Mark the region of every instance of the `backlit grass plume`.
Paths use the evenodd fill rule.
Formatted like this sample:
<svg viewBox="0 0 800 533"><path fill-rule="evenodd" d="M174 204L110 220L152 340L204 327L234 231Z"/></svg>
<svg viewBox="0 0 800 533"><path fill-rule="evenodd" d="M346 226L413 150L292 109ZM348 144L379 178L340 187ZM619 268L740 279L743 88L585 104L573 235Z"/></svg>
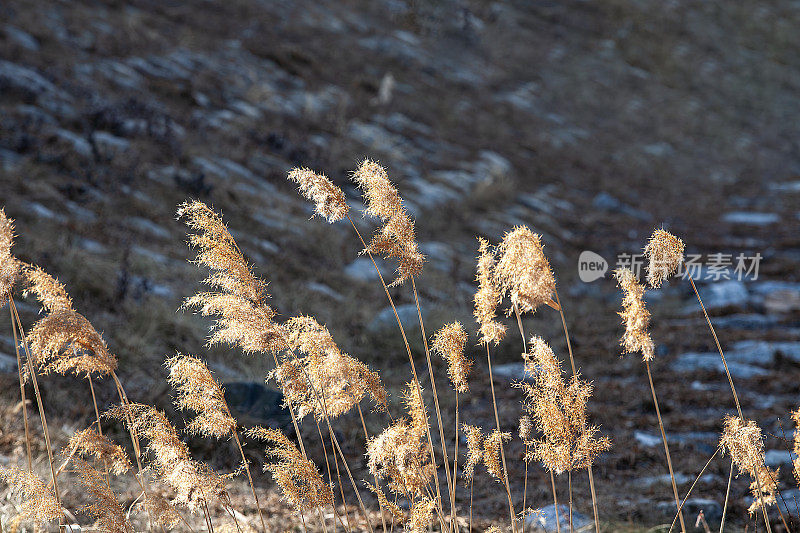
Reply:
<svg viewBox="0 0 800 533"><path fill-rule="evenodd" d="M739 471L748 473L753 481L749 487L754 500L748 510L752 516L760 506L776 504L778 470L770 470L764 463L764 445L761 431L755 421L742 419L738 417L727 415L724 420L723 432L720 441L720 447L723 451L727 450Z"/></svg>
<svg viewBox="0 0 800 533"><path fill-rule="evenodd" d="M382 256L386 259L394 259L398 260L397 277L389 286L400 285L421 273L425 259L418 249L413 221L407 213L397 190L391 183L384 168L372 161L366 159L354 173L353 180L363 191L367 206L366 213L381 220L384 224L373 236L364 252Z"/></svg>
<svg viewBox="0 0 800 533"><path fill-rule="evenodd" d="M465 479L469 481L473 479L475 467L482 462L484 456L483 449L483 443L484 437L481 428L471 425L463 424L462 428L465 434L467 443L467 459L463 473Z"/></svg>
<svg viewBox="0 0 800 533"><path fill-rule="evenodd" d="M202 202L195 201L182 204L178 211L178 216L186 219L187 226L196 232L189 236L189 244L197 250L196 263L207 266L212 272L204 281L213 291L200 293L187 299L183 307L199 309L203 315L217 317L208 344L222 343L238 345L247 353L261 352L278 353L286 348L285 333L280 325L274 321L275 312L268 304L267 284L253 273L220 216Z"/></svg>
<svg viewBox="0 0 800 533"><path fill-rule="evenodd" d="M619 313L625 326L625 331L620 341L625 353L641 353L645 362L654 359L654 344L648 330L651 315L645 306L643 298L645 290L643 286L638 283L632 271L627 268L621 268L613 271L617 282L624 294L622 303L623 311Z"/></svg>
<svg viewBox="0 0 800 533"><path fill-rule="evenodd" d="M425 533L429 531L429 526L431 521L432 513L436 505L435 499L424 497L414 501L412 505L409 519L405 529L406 533Z"/></svg>
<svg viewBox="0 0 800 533"><path fill-rule="evenodd" d="M795 425L795 429L793 443L793 452L795 456L793 460L793 472L797 482L800 483L800 408L797 409L790 414Z"/></svg>
<svg viewBox="0 0 800 533"><path fill-rule="evenodd" d="M428 419L418 388L414 383L408 383L403 397L410 417L400 419L377 436L370 439L367 444L368 467L371 474L381 479L387 480L389 489L398 494L405 495L408 491L412 496L423 495L427 486L435 473L433 468L425 439Z"/></svg>
<svg viewBox="0 0 800 533"><path fill-rule="evenodd" d="M444 326L434 334L432 345L432 349L443 357L448 363L448 374L455 390L462 393L468 392L469 388L467 378L470 372L473 362L465 356L464 351L468 336L460 322L454 322Z"/></svg>
<svg viewBox="0 0 800 533"><path fill-rule="evenodd" d="M479 238L479 254L477 262L477 273L476 280L478 284L478 289L474 296L474 316L479 324L480 344L499 343L505 335L507 327L496 320L496 309L502 298L502 292L496 282L495 273L496 264L494 252L490 250L489 243L484 238Z"/></svg>
<svg viewBox="0 0 800 533"><path fill-rule="evenodd" d="M188 424L187 429L190 433L218 438L230 436L236 427L236 422L229 412L222 388L203 361L194 356L178 354L168 359L165 364L169 370L169 382L177 392L175 403L178 408L196 413L195 418Z"/></svg>
<svg viewBox="0 0 800 533"><path fill-rule="evenodd" d="M125 511L113 491L107 483L105 475L81 459L74 459L73 472L77 474L90 501L80 509L94 518L99 530L104 533L129 533L133 530L126 517Z"/></svg>
<svg viewBox="0 0 800 533"><path fill-rule="evenodd" d="M660 287L664 281L678 270L683 261L684 245L683 241L679 238L662 229L657 229L653 233L644 249L644 253L648 260L647 273L647 280L650 286L654 288Z"/></svg>
<svg viewBox="0 0 800 533"><path fill-rule="evenodd" d="M315 213L332 223L345 218L349 210L345 195L341 189L325 176L317 174L309 169L303 168L294 168L288 174L288 179L297 183L301 194L309 200L315 203Z"/></svg>
<svg viewBox="0 0 800 533"><path fill-rule="evenodd" d="M250 430L248 434L253 438L263 440L268 443L266 450L267 455L275 460L265 465L265 470L271 473L276 483L280 486L286 500L300 511L305 511L332 505L333 497L332 487L324 482L317 468L312 461L304 457L295 445L280 430L257 427Z"/></svg>
<svg viewBox="0 0 800 533"><path fill-rule="evenodd" d="M0 467L0 477L9 487L12 494L17 495L22 499L19 515L20 520L30 520L36 523L42 523L59 519L63 512L50 486L43 481L33 472L22 470L16 467Z"/></svg>
<svg viewBox="0 0 800 533"><path fill-rule="evenodd" d="M501 460L501 448L502 442L511 440L511 434L507 432L501 432L495 429L486 437L483 443L483 461L490 474L498 481L503 482L504 478Z"/></svg>
<svg viewBox="0 0 800 533"><path fill-rule="evenodd" d="M38 267L30 267L25 270L28 285L26 291L35 294L44 308L48 311L47 315L35 323L29 334L31 354L41 373L51 373L83 375L95 374L103 377L113 372L117 366L116 357L110 353L104 340L87 319L72 308L72 301L62 284Z"/></svg>
<svg viewBox="0 0 800 533"><path fill-rule="evenodd" d="M310 316L301 316L289 319L285 324L289 346L292 353L281 365L270 374L280 386L289 405L293 406L300 418L313 412L318 419L324 418L325 408L330 418L344 414L357 405L369 393L379 410L386 410L387 394L378 375L361 362L350 356L341 352L327 329ZM297 358L296 353L307 354Z"/></svg>
<svg viewBox="0 0 800 533"><path fill-rule="evenodd" d="M191 508L195 508L216 498L223 496L225 490L222 478L215 473L206 465L192 459L188 447L180 439L175 429L167 419L163 413L150 406L133 403L113 407L105 416L123 421L128 425L130 430L140 438L147 440L147 450L152 458L157 478L164 482L177 493L172 503L187 505Z"/></svg>
<svg viewBox="0 0 800 533"><path fill-rule="evenodd" d="M124 449L105 436L100 434L94 428L87 428L74 434L62 454L66 456L75 456L85 458L91 458L108 468L110 472L116 475L120 475L130 470L131 464Z"/></svg>
<svg viewBox="0 0 800 533"><path fill-rule="evenodd" d="M364 481L365 486L375 495L381 508L389 512L395 521L399 522L401 524L405 522L406 518L405 512L396 504L389 501L384 492L380 488L376 487L368 482Z"/></svg>
<svg viewBox="0 0 800 533"><path fill-rule="evenodd" d="M525 226L518 226L507 232L498 248L499 257L495 269L496 281L503 293L508 295L512 303L517 306L521 313L532 312L541 304L552 304L552 298L555 291L555 280L549 262L545 256L540 235L534 233ZM511 307L506 314L510 315L513 311Z"/></svg>
<svg viewBox="0 0 800 533"><path fill-rule="evenodd" d="M0 309L8 302L6 296L12 293L14 285L18 277L20 269L20 263L11 253L14 237L14 221L5 215L4 209L0 209Z"/></svg>
<svg viewBox="0 0 800 533"><path fill-rule="evenodd" d="M557 474L571 470L588 468L598 454L610 448L610 440L606 437L597 437L598 429L587 422L586 405L593 387L574 374L567 383L563 379L561 366L547 343L539 337L531 337L525 372L533 378L534 383L522 382L515 385L523 389L526 396L525 408L531 415L542 437L532 440L532 455L549 470Z"/></svg>

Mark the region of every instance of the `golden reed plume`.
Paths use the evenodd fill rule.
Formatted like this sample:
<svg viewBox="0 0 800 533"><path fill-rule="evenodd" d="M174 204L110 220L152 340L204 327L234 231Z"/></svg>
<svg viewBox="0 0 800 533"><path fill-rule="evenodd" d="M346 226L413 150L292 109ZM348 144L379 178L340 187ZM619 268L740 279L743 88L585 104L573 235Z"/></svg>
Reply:
<svg viewBox="0 0 800 533"><path fill-rule="evenodd" d="M190 433L219 438L230 436L236 427L236 422L229 412L222 388L203 361L194 356L179 354L167 359L165 364L169 371L169 382L178 393L175 404L179 409L193 411L196 415L186 428Z"/></svg>
<svg viewBox="0 0 800 533"><path fill-rule="evenodd" d="M556 285L550 265L544 253L540 235L534 233L525 226L518 226L507 232L498 248L499 258L494 270L497 284L521 313L532 312L541 304L553 305L552 301ZM513 312L513 307L508 309L507 316Z"/></svg>
<svg viewBox="0 0 800 533"><path fill-rule="evenodd" d="M6 296L12 293L16 281L18 277L21 266L19 261L12 255L11 250L14 238L14 221L5 215L4 209L0 209L0 309L8 302Z"/></svg>
<svg viewBox="0 0 800 533"><path fill-rule="evenodd" d="M753 480L750 487L754 500L748 510L752 516L760 506L776 504L778 470L770 470L764 463L764 445L761 431L755 421L743 419L727 415L724 420L724 427L719 446L723 451L727 450L739 471L748 473Z"/></svg>
<svg viewBox="0 0 800 533"><path fill-rule="evenodd" d="M485 438L483 445L483 461L490 474L499 482L503 482L504 478L501 462L501 448L502 442L511 440L511 433L505 432L501 432L495 429Z"/></svg>
<svg viewBox="0 0 800 533"><path fill-rule="evenodd" d="M503 338L507 330L506 326L495 320L496 316L496 309L502 298L502 292L495 280L495 270L496 266L494 253L490 250L488 241L479 237L479 256L477 262L477 273L476 280L478 284L478 289L474 296L474 316L480 326L479 331L481 344L493 343L497 345Z"/></svg>
<svg viewBox="0 0 800 533"><path fill-rule="evenodd" d="M563 379L561 366L547 343L539 337L531 337L529 345L529 351L526 355L525 373L534 379L533 385L527 382L515 383L517 387L522 388L526 397L525 408L531 415L543 438L531 440L533 457L542 462L546 469L557 474L567 471L588 468L598 454L610 448L610 440L606 437L597 437L598 429L588 424L586 406L592 390L592 385L579 379L579 375L573 375L567 384Z"/></svg>
<svg viewBox="0 0 800 533"><path fill-rule="evenodd" d="M622 303L623 311L619 313L625 326L625 331L620 341L625 353L641 353L644 361L651 361L654 357L654 344L648 330L651 315L645 306L643 298L645 290L643 286L638 283L632 271L627 268L621 268L613 271L617 282L624 294Z"/></svg>
<svg viewBox="0 0 800 533"><path fill-rule="evenodd" d="M63 511L50 486L48 485L32 472L22 470L16 467L0 467L0 478L8 484L12 494L16 494L22 498L19 516L19 520L30 520L36 523L41 523L59 519L62 515Z"/></svg>
<svg viewBox="0 0 800 533"><path fill-rule="evenodd" d="M653 233L644 249L644 254L648 259L647 276L647 280L650 286L654 288L660 287L665 280L679 269L683 261L684 245L683 241L679 238L662 229L657 229Z"/></svg>
<svg viewBox="0 0 800 533"><path fill-rule="evenodd" d="M68 444L61 454L65 456L75 456L85 458L91 458L99 464L103 464L115 475L120 475L130 470L131 464L124 449L104 435L99 434L94 428L87 428L74 434L70 439Z"/></svg>
<svg viewBox="0 0 800 533"><path fill-rule="evenodd" d="M384 225L375 233L363 253L369 253L382 256L386 259L394 259L398 260L397 277L389 286L397 286L420 274L422 270L425 258L419 251L415 236L414 223L407 213L397 190L391 183L384 168L372 161L366 159L354 173L353 180L363 191L367 205L366 214L379 218Z"/></svg>
<svg viewBox="0 0 800 533"><path fill-rule="evenodd" d="M328 417L332 418L342 415L356 406L369 393L378 410L386 410L387 394L378 375L361 362L339 350L328 330L313 318L308 316L290 318L284 325L288 335L288 343L291 353L270 375L280 386L285 396L287 405L294 406L300 419L312 411L319 420L324 418L326 408ZM305 357L297 357L295 353L304 353Z"/></svg>
<svg viewBox="0 0 800 533"><path fill-rule="evenodd" d="M483 461L483 434L481 428L474 426L463 424L462 428L466 436L467 444L467 459L463 473L465 479L469 481L474 477L474 468Z"/></svg>
<svg viewBox="0 0 800 533"><path fill-rule="evenodd" d="M325 483L313 462L302 455L293 442L278 430L259 427L255 427L248 431L248 435L252 438L263 440L268 443L266 451L268 456L272 457L276 460L267 464L264 468L272 474L274 480L281 488L286 500L300 511L306 511L331 506L333 502L333 494L331 486Z"/></svg>
<svg viewBox="0 0 800 533"><path fill-rule="evenodd" d="M169 422L163 413L148 405L132 403L113 407L104 416L123 421L128 425L131 432L148 441L147 450L152 457L156 476L176 492L173 503L186 505L192 508L196 508L224 495L225 491L223 480L206 465L192 459L188 447L179 438L176 430Z"/></svg>
<svg viewBox="0 0 800 533"><path fill-rule="evenodd" d="M297 183L301 194L309 200L315 203L315 213L324 218L330 223L343 219L347 216L349 209L345 195L341 189L325 176L317 174L309 169L303 168L294 168L288 174L288 179Z"/></svg>
<svg viewBox="0 0 800 533"><path fill-rule="evenodd" d="M183 307L199 309L204 316L217 316L208 344L232 344L240 346L246 353L279 353L286 349L285 334L281 326L274 321L275 312L268 304L269 295L266 290L266 283L254 275L220 216L202 202L196 201L182 204L178 211L178 216L186 219L186 225L196 233L189 235L189 244L197 250L196 263L207 266L212 274L203 282L214 291L199 293L187 299Z"/></svg>
<svg viewBox="0 0 800 533"><path fill-rule="evenodd" d="M474 362L463 355L468 335L460 322L453 322L444 326L434 334L432 345L432 349L443 357L448 362L448 374L455 390L461 393L470 392L467 379Z"/></svg>
<svg viewBox="0 0 800 533"><path fill-rule="evenodd" d="M125 511L107 482L104 474L81 459L73 459L74 465L72 469L79 477L91 502L79 509L94 518L99 530L104 533L131 533L133 530L126 517Z"/></svg>

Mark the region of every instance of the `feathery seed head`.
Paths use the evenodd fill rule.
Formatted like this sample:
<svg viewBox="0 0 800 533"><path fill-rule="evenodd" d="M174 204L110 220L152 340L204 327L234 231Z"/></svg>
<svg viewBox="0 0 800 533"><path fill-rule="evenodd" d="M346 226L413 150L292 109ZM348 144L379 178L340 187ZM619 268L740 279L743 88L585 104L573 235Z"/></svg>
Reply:
<svg viewBox="0 0 800 533"><path fill-rule="evenodd" d="M0 307L4 306L6 302L6 296L11 293L20 271L21 265L19 261L12 255L11 250L14 238L14 221L5 215L4 209L0 208Z"/></svg>
<svg viewBox="0 0 800 533"><path fill-rule="evenodd" d="M467 378L471 369L473 361L464 356L464 350L468 337L467 333L460 322L454 322L444 326L434 335L432 343L432 349L448 361L448 374L455 390L462 393L468 392L469 388Z"/></svg>
<svg viewBox="0 0 800 533"><path fill-rule="evenodd" d="M540 235L534 233L525 226L519 226L506 233L503 240L498 248L499 259L495 268L496 283L501 287L502 293L507 293L513 304L517 305L521 313L532 312L540 305L552 302L552 298L555 291L555 280L549 262L544 253ZM512 309L508 308L508 315L512 314Z"/></svg>
<svg viewBox="0 0 800 533"><path fill-rule="evenodd" d="M398 286L421 273L425 259L424 255L420 253L416 239L413 221L407 213L397 190L390 182L384 168L371 160L365 160L354 173L353 180L363 191L367 205L366 214L377 217L383 222L383 226L374 234L370 242L361 253L368 253L398 260L397 277L389 286Z"/></svg>
<svg viewBox="0 0 800 533"><path fill-rule="evenodd" d="M66 291L64 285L37 266L27 266L24 270L24 275L26 279L26 284L25 295L33 293L40 302L45 310L49 312L62 309L67 310L72 309L72 301Z"/></svg>
<svg viewBox="0 0 800 533"><path fill-rule="evenodd" d="M525 415L520 418L519 423L519 435L521 439L528 445L532 441L533 431L533 421L531 417L527 415Z"/></svg>
<svg viewBox="0 0 800 533"><path fill-rule="evenodd" d="M204 316L217 316L208 344L237 344L247 353L261 352L278 353L286 348L284 329L274 321L275 311L266 303L269 298L264 281L254 275L220 216L200 201L183 203L178 210L178 217L186 219L186 225L196 233L189 235L189 244L198 250L195 262L209 268L212 274L203 282L216 290L197 294L184 302L184 308L197 308Z"/></svg>
<svg viewBox="0 0 800 533"><path fill-rule="evenodd" d="M412 504L410 516L405 528L406 533L427 533L430 524L432 513L435 507L435 501L431 498L425 496L414 501Z"/></svg>
<svg viewBox="0 0 800 533"><path fill-rule="evenodd" d="M367 487L376 497L381 507L389 512L394 520L401 524L405 523L406 516L402 509L394 503L389 501L384 492L378 487L376 487L368 482L364 481L364 483Z"/></svg>
<svg viewBox="0 0 800 533"><path fill-rule="evenodd" d="M643 286L638 283L632 271L627 268L621 268L613 271L617 282L624 294L622 303L623 311L619 313L625 326L625 330L621 342L625 353L641 352L644 361L651 361L654 357L654 344L648 330L650 319L650 312L646 309L643 297L645 290Z"/></svg>
<svg viewBox="0 0 800 533"><path fill-rule="evenodd" d="M752 516L762 504L771 505L776 503L778 471L769 469L764 463L764 445L761 431L756 422L726 415L724 422L724 427L719 446L723 452L727 450L739 470L748 473L753 480L750 487L754 501L748 510ZM759 495L759 483L761 491Z"/></svg>
<svg viewBox="0 0 800 533"><path fill-rule="evenodd" d="M464 477L468 480L472 480L475 468L483 459L483 436L481 428L474 426L463 424L462 427L466 437L467 443L467 461L464 470Z"/></svg>
<svg viewBox="0 0 800 533"><path fill-rule="evenodd" d="M265 465L265 470L269 471L276 482L282 489L285 499L301 512L329 506L333 503L332 487L324 482L317 468L312 461L304 457L294 444L279 430L257 427L250 430L248 434L253 438L263 440L268 443L266 450L267 455L275 460Z"/></svg>
<svg viewBox="0 0 800 533"><path fill-rule="evenodd" d="M85 458L89 457L101 464L108 467L109 471L115 475L120 475L128 471L131 467L131 463L123 448L92 428L88 428L74 434L63 452L64 456L74 455Z"/></svg>
<svg viewBox="0 0 800 533"><path fill-rule="evenodd" d="M490 250L488 241L479 237L479 256L477 262L477 273L476 280L478 284L478 289L474 297L474 316L480 325L480 344L487 344L491 342L497 345L505 335L507 327L495 320L496 316L496 309L502 298L502 292L496 283L495 272L496 265L494 252Z"/></svg>
<svg viewBox="0 0 800 533"><path fill-rule="evenodd" d="M196 357L179 354L166 360L166 365L169 370L169 381L178 394L175 403L178 408L195 412L196 416L187 427L188 432L195 434L219 438L228 436L236 429L236 421L231 415L224 397L224 391L203 361Z"/></svg>
<svg viewBox="0 0 800 533"><path fill-rule="evenodd" d="M12 493L20 496L23 500L20 510L20 516L22 520L31 520L38 523L59 519L62 515L62 509L51 488L33 472L25 471L15 467L6 467L0 466L0 478L8 484Z"/></svg>
<svg viewBox="0 0 800 533"><path fill-rule="evenodd" d="M317 174L309 169L303 168L294 168L288 174L288 179L297 183L301 194L309 200L315 203L315 212L324 218L330 223L343 219L347 214L349 210L345 195L341 189L325 176Z"/></svg>
<svg viewBox="0 0 800 533"><path fill-rule="evenodd" d="M112 490L107 483L103 474L81 459L74 458L72 471L77 473L87 493L91 499L90 503L80 509L94 518L102 533L131 533L133 530L126 517L125 511Z"/></svg>
<svg viewBox="0 0 800 533"><path fill-rule="evenodd" d="M656 229L650 238L644 249L644 254L648 257L647 280L650 286L654 288L659 288L667 278L678 270L683 261L684 247L683 241L679 238L662 229Z"/></svg>
<svg viewBox="0 0 800 533"><path fill-rule="evenodd" d="M488 435L484 441L483 461L490 474L497 479L497 481L502 482L504 478L501 462L501 447L503 442L511 440L511 433L505 432L501 432L495 429Z"/></svg>

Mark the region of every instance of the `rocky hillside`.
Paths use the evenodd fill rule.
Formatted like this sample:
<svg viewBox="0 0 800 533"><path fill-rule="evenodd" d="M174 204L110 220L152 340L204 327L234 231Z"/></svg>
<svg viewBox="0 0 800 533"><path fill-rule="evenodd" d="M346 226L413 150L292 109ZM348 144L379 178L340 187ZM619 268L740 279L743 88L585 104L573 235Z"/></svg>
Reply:
<svg viewBox="0 0 800 533"><path fill-rule="evenodd" d="M363 157L385 164L417 221L420 244L429 261L419 285L430 329L455 316L470 324L477 235L495 242L512 226L525 223L541 234L555 266L579 364L596 386L593 416L614 441L614 450L602 458L598 472L603 517L609 521L664 522L651 503L669 501L654 414L639 360L619 357L618 294L609 276L589 284L578 280L579 252L592 249L613 264L619 253L636 253L654 227L664 224L685 239L690 253L762 254L758 280L700 283L740 383L746 412L779 437L778 415L789 433L787 410L797 408L797 372L800 361L800 284L798 280L800 200L800 45L795 36L800 17L797 2L609 1L337 1L120 2L7 0L0 9L0 201L17 223L19 256L57 274L121 359L121 373L133 389L165 406L169 401L160 362L176 350L206 355L226 381L259 381L271 365L224 349L203 349L207 320L175 311L205 274L186 262L185 228L173 218L178 203L197 197L221 210L246 256L269 282L276 308L285 316L308 312L327 324L342 347L378 368L393 387L407 378L403 351L379 285L350 228L317 220L284 177L298 164L324 172L343 188L356 209L361 199L347 177ZM714 448L722 414L731 408L709 334L685 281L650 297L659 356L655 365L666 426L674 432L676 459L685 491ZM724 460L695 492L708 519L723 498L727 471ZM525 326L564 349L558 316L543 310ZM489 425L486 394L477 392L464 415ZM510 339L497 356L512 376L519 361L519 342ZM502 386L508 426L518 417L518 391ZM416 317L411 292L401 287L393 292L410 324ZM735 519L744 520L746 482L736 485ZM68 402L59 414L66 420L88 415L83 406ZM773 460L785 463L788 443L772 438ZM0 330L0 351L13 355L11 330ZM54 398L65 394L65 383L54 380L46 386ZM581 479L577 502L585 513L588 492ZM26 319L32 320L38 308L22 301ZM488 383L481 364L474 379ZM10 392L2 401L10 406L19 399ZM374 224L364 218L360 230L369 232ZM784 466L784 482L791 487L790 469ZM502 512L502 500L484 513Z"/></svg>

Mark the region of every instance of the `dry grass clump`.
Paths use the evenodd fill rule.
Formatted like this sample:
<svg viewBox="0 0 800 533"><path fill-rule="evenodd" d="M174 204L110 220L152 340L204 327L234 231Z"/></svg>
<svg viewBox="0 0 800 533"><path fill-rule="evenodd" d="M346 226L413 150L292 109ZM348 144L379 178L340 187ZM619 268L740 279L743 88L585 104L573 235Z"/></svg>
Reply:
<svg viewBox="0 0 800 533"><path fill-rule="evenodd" d="M36 523L41 523L59 519L64 515L62 508L51 487L47 484L33 472L22 470L16 467L0 467L0 478L8 484L12 493L20 497L22 501L18 518L22 520L30 520Z"/></svg>
<svg viewBox="0 0 800 533"><path fill-rule="evenodd" d="M764 464L764 446L761 431L755 421L742 419L738 417L727 415L724 420L724 429L720 441L720 449L728 452L739 471L748 473L753 480L750 486L754 501L748 509L751 515L755 514L758 508L776 504L778 470L772 470Z"/></svg>
<svg viewBox="0 0 800 533"><path fill-rule="evenodd" d="M83 506L80 510L88 514L95 519L98 530L104 533L128 533L134 531L128 520L124 509L108 484L104 474L87 463L79 459L73 459L73 472L77 474L91 502Z"/></svg>
<svg viewBox="0 0 800 533"><path fill-rule="evenodd" d="M641 353L644 361L651 361L654 357L654 344L649 332L650 312L646 309L643 299L645 288L638 283L632 271L626 267L614 271L615 277L624 294L622 304L624 309L619 314L622 318L625 329L621 342L625 353Z"/></svg>
<svg viewBox="0 0 800 533"><path fill-rule="evenodd" d="M129 471L131 467L130 461L124 449L105 436L100 434L93 428L87 428L76 433L71 437L63 453L66 457L75 456L85 458L91 458L101 464L115 475L120 475Z"/></svg>
<svg viewBox="0 0 800 533"><path fill-rule="evenodd" d="M496 265L495 254L490 250L488 241L479 238L479 256L477 262L477 273L476 280L479 285L474 297L474 316L479 324L480 342L487 345L490 343L499 344L504 337L507 330L506 326L496 320L496 309L502 299L502 291L496 281Z"/></svg>
<svg viewBox="0 0 800 533"><path fill-rule="evenodd" d="M294 168L288 174L288 179L297 183L301 194L309 200L315 203L315 213L324 218L330 223L343 219L347 216L349 209L344 192L324 175L317 174L306 168Z"/></svg>
<svg viewBox="0 0 800 533"><path fill-rule="evenodd" d="M651 287L658 288L669 276L678 271L683 261L684 245L683 241L679 238L662 229L656 229L652 235L644 248L645 255L648 259L647 274L647 280Z"/></svg>
<svg viewBox="0 0 800 533"><path fill-rule="evenodd" d="M606 436L597 437L598 429L587 422L586 406L592 390L591 384L581 380L576 373L566 382L562 376L561 366L547 343L539 337L531 337L525 373L534 378L534 385L524 381L518 384L526 395L525 409L529 412L542 436L532 440L532 455L543 464L546 469L558 474L568 471L589 468L598 454L610 448L610 440Z"/></svg>
<svg viewBox="0 0 800 533"><path fill-rule="evenodd" d="M419 251L415 235L414 223L407 213L397 190L390 182L384 168L372 161L364 160L354 174L352 179L364 192L367 205L365 213L378 218L383 222L382 227L376 232L363 252L382 256L386 259L394 259L398 260L397 277L389 286L400 285L421 273L425 259Z"/></svg>
<svg viewBox="0 0 800 533"><path fill-rule="evenodd" d="M277 460L266 464L264 468L272 474L274 480L281 488L285 499L301 512L330 506L333 501L332 487L324 482L317 468L311 460L307 459L287 437L278 430L258 427L252 429L247 433L253 438L263 440L268 443L266 450L268 457L272 457Z"/></svg>

